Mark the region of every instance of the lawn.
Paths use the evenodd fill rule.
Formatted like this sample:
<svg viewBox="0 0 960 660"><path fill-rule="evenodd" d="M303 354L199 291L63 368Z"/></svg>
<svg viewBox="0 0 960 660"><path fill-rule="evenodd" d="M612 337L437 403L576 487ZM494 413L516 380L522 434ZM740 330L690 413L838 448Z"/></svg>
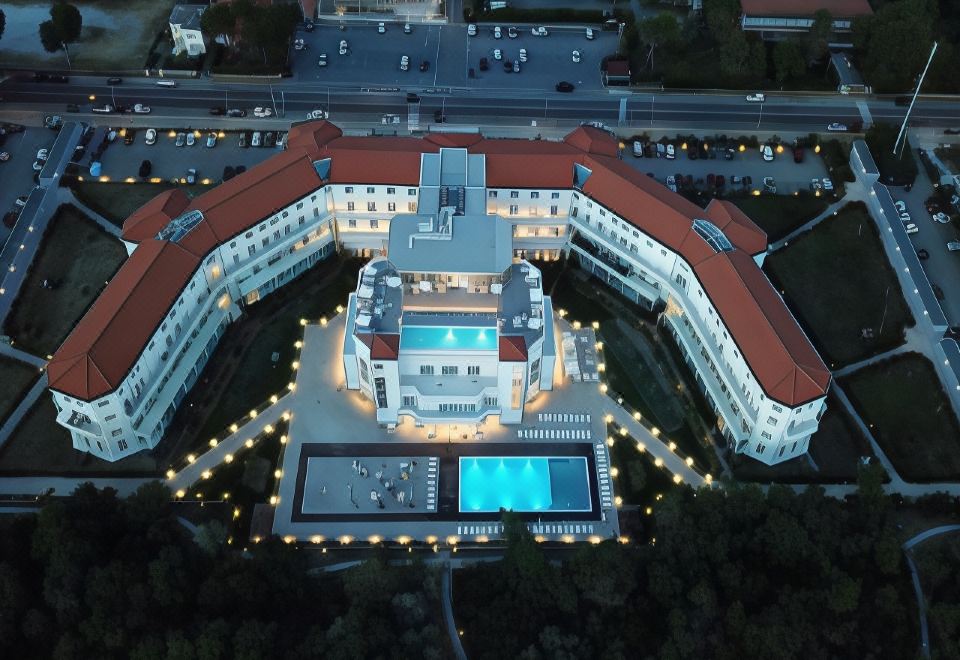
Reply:
<svg viewBox="0 0 960 660"><path fill-rule="evenodd" d="M875 437L894 467L905 480L915 482L954 480L960 477L960 427L932 364L920 354L908 353L866 367L843 379L842 383L865 423L870 426Z"/></svg>
<svg viewBox="0 0 960 660"><path fill-rule="evenodd" d="M39 376L38 368L5 356L0 356L0 422L6 419L14 409Z"/></svg>
<svg viewBox="0 0 960 660"><path fill-rule="evenodd" d="M78 200L120 228L126 218L157 195L166 190L175 186L165 181L158 183L103 183L86 181L73 183L72 188ZM183 188L187 195L191 196L192 188Z"/></svg>
<svg viewBox="0 0 960 660"><path fill-rule="evenodd" d="M628 436L621 436L614 427L608 426L607 434L615 438L615 444L610 450L610 463L618 469L614 490L615 494L621 497L626 505L652 506L659 495L678 487L672 480L672 475L665 469L656 466L648 452L641 452L637 449L636 440Z"/></svg>
<svg viewBox="0 0 960 660"><path fill-rule="evenodd" d="M62 206L48 226L37 254L4 326L4 333L14 338L19 347L42 356L54 353L100 292L126 259L127 255L120 241L110 235L72 206ZM43 288L44 279L54 284L54 289Z"/></svg>
<svg viewBox="0 0 960 660"><path fill-rule="evenodd" d="M159 31L166 27L174 0L74 0L83 20L83 26L79 41L69 45L69 63L74 70L98 70L111 71L140 69ZM8 0L3 3L7 23L4 37L0 44L0 66L48 69L68 69L67 57L62 49L50 54L43 49L37 36L39 23L49 18L49 3L38 0Z"/></svg>
<svg viewBox="0 0 960 660"><path fill-rule="evenodd" d="M796 196L776 195L733 197L728 200L735 204L766 232L770 243L776 242L798 228L824 211L829 204L825 198L805 194Z"/></svg>
<svg viewBox="0 0 960 660"><path fill-rule="evenodd" d="M874 223L860 203L846 206L834 217L824 221L766 259L765 269L831 368L855 362L903 343L905 327L913 325L913 319L901 293L899 284L882 247ZM864 330L873 334L872 338L863 338Z"/></svg>
<svg viewBox="0 0 960 660"><path fill-rule="evenodd" d="M858 430L853 420L834 397L830 396L827 403L828 408L822 419L818 430L811 439L809 455L820 471L815 470L805 456L772 466L768 466L751 458L739 457L734 459L732 467L735 478L740 481L766 483L856 483L860 456L874 456L869 443Z"/></svg>
<svg viewBox="0 0 960 660"><path fill-rule="evenodd" d="M53 475L86 474L93 476L151 476L156 474L156 462L149 452L140 452L122 460L111 463L95 457L90 454L73 449L69 431L55 422L57 412L50 395L43 395L27 414L0 451L0 474L49 474Z"/></svg>

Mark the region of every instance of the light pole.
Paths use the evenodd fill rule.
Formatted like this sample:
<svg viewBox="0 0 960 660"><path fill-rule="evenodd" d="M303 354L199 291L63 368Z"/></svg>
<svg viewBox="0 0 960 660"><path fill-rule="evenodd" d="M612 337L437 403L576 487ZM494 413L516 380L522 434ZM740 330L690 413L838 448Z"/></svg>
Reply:
<svg viewBox="0 0 960 660"><path fill-rule="evenodd" d="M904 118L902 125L893 149L893 154L897 155L897 148L900 141L904 136L906 126L920 90L924 79L938 46L938 42L934 42L927 62L918 82L909 106ZM904 138L904 147L906 142Z"/></svg>
<svg viewBox="0 0 960 660"><path fill-rule="evenodd" d="M763 103L765 102L761 101L759 115L757 125L757 129L759 129L761 121L762 121Z"/></svg>

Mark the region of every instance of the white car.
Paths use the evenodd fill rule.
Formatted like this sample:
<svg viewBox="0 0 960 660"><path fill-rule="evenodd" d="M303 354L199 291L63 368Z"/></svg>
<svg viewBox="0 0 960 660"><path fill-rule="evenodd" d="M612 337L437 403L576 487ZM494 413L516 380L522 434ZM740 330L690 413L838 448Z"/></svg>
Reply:
<svg viewBox="0 0 960 660"><path fill-rule="evenodd" d="M500 61L498 60L502 60L502 51L499 49L495 49L493 53L494 59Z"/></svg>
<svg viewBox="0 0 960 660"><path fill-rule="evenodd" d="M833 122L827 126L827 131L840 132L844 132L848 130L848 127L844 124L839 123L837 122Z"/></svg>
<svg viewBox="0 0 960 660"><path fill-rule="evenodd" d="M676 155L675 147L672 143L666 144L666 150L665 155L666 159L671 160L675 159Z"/></svg>
<svg viewBox="0 0 960 660"><path fill-rule="evenodd" d="M581 55L580 51L576 50L575 50L573 51L572 52L572 61L575 63L579 63L581 60Z"/></svg>
<svg viewBox="0 0 960 660"><path fill-rule="evenodd" d="M960 250L960 241L951 241L946 244L948 250L952 252L952 251L956 251Z"/></svg>
<svg viewBox="0 0 960 660"><path fill-rule="evenodd" d="M380 34L385 34L386 30L385 25L383 22L379 22L381 23L378 23L377 32Z"/></svg>
<svg viewBox="0 0 960 660"><path fill-rule="evenodd" d="M322 120L327 119L329 115L328 112L322 109L316 109L307 113L307 119L314 120Z"/></svg>
<svg viewBox="0 0 960 660"><path fill-rule="evenodd" d="M405 71L409 70L409 57L406 55L402 55L400 63L400 70Z"/></svg>
<svg viewBox="0 0 960 660"><path fill-rule="evenodd" d="M348 50L348 42L345 40L341 40L339 46L339 54L342 55L346 55Z"/></svg>
<svg viewBox="0 0 960 660"><path fill-rule="evenodd" d="M477 25L475 24L470 24L469 23L467 32L468 36L476 36L477 34Z"/></svg>
<svg viewBox="0 0 960 660"><path fill-rule="evenodd" d="M896 209L899 214L902 214L907 211L906 203L902 200L894 200L894 204Z"/></svg>
<svg viewBox="0 0 960 660"><path fill-rule="evenodd" d="M755 94L751 94L746 96L746 102L765 102L765 94L761 93L757 93Z"/></svg>
<svg viewBox="0 0 960 660"><path fill-rule="evenodd" d="M634 141L632 145L632 152L634 157L640 158L644 158L644 151L643 144L639 141Z"/></svg>
<svg viewBox="0 0 960 660"><path fill-rule="evenodd" d="M44 162L42 161L35 161L33 164L32 168L33 170L38 172L42 170L44 166Z"/></svg>
<svg viewBox="0 0 960 660"><path fill-rule="evenodd" d="M325 53L321 53L318 59L318 66L321 67L325 67L328 65L327 54Z"/></svg>
<svg viewBox="0 0 960 660"><path fill-rule="evenodd" d="M261 146L262 142L262 137L261 132L255 131L252 136L251 143L251 147L257 147Z"/></svg>
<svg viewBox="0 0 960 660"><path fill-rule="evenodd" d="M303 38L297 38L294 42L294 49L298 51L302 51L306 48L306 44Z"/></svg>
<svg viewBox="0 0 960 660"><path fill-rule="evenodd" d="M36 157L36 161L46 161L48 157L48 149L44 148L39 150L38 151Z"/></svg>
<svg viewBox="0 0 960 660"><path fill-rule="evenodd" d="M382 124L399 124L401 120L401 116L394 114L386 114L382 116L381 121Z"/></svg>
<svg viewBox="0 0 960 660"><path fill-rule="evenodd" d="M531 34L534 36L548 36L549 34L548 30L545 27L539 26L531 28Z"/></svg>
<svg viewBox="0 0 960 660"><path fill-rule="evenodd" d="M761 148L761 154L764 161L768 162L772 162L774 159L774 152L771 146L767 145L763 145Z"/></svg>
<svg viewBox="0 0 960 660"><path fill-rule="evenodd" d="M828 192L833 192L834 188L831 178L824 177L822 180L823 189Z"/></svg>
<svg viewBox="0 0 960 660"><path fill-rule="evenodd" d="M133 106L133 112L136 114L150 114L152 109L148 106L138 103Z"/></svg>
<svg viewBox="0 0 960 660"><path fill-rule="evenodd" d="M157 137L157 133L156 129L150 129L146 130L145 139L145 145L155 145Z"/></svg>
<svg viewBox="0 0 960 660"><path fill-rule="evenodd" d="M186 145L189 146L194 146L196 142L196 137L194 133L190 132L186 134Z"/></svg>
<svg viewBox="0 0 960 660"><path fill-rule="evenodd" d="M406 34L411 34L412 32L412 28L410 23L405 23L403 28L403 32Z"/></svg>
<svg viewBox="0 0 960 660"><path fill-rule="evenodd" d="M9 160L11 155L7 152L0 152L0 162L5 162Z"/></svg>
<svg viewBox="0 0 960 660"><path fill-rule="evenodd" d="M945 224L950 222L950 217L946 213L942 212L935 213L931 216L934 221L941 224Z"/></svg>
<svg viewBox="0 0 960 660"><path fill-rule="evenodd" d="M586 39L591 40L595 39L595 34L593 29L591 28L586 28L585 33Z"/></svg>
<svg viewBox="0 0 960 660"><path fill-rule="evenodd" d="M495 25L493 34L495 39L501 39L502 37L502 31L500 27Z"/></svg>
<svg viewBox="0 0 960 660"><path fill-rule="evenodd" d="M267 107L255 107L254 110L254 116L260 118L266 118L272 116L272 110Z"/></svg>
<svg viewBox="0 0 960 660"><path fill-rule="evenodd" d="M672 191L676 193L678 189L676 184L676 180L674 175L669 175L666 179L666 186Z"/></svg>
<svg viewBox="0 0 960 660"><path fill-rule="evenodd" d="M519 52L519 61L525 63L527 62L528 54L527 56L527 51L525 48L521 48Z"/></svg>
<svg viewBox="0 0 960 660"><path fill-rule="evenodd" d="M818 178L812 178L811 183L811 190L817 191L822 189L822 185L820 179Z"/></svg>
<svg viewBox="0 0 960 660"><path fill-rule="evenodd" d="M909 213L905 211L899 214L899 216L901 220L904 224L907 224L911 222L911 217Z"/></svg>
<svg viewBox="0 0 960 660"><path fill-rule="evenodd" d="M206 148L215 148L217 141L217 134L214 132L209 132L207 138L206 142L205 144Z"/></svg>
<svg viewBox="0 0 960 660"><path fill-rule="evenodd" d="M518 33L516 29L516 28L512 26L508 28L508 37L512 39L518 37Z"/></svg>
<svg viewBox="0 0 960 660"><path fill-rule="evenodd" d="M907 234L913 234L918 233L919 229L915 224L910 223L905 225L905 230Z"/></svg>

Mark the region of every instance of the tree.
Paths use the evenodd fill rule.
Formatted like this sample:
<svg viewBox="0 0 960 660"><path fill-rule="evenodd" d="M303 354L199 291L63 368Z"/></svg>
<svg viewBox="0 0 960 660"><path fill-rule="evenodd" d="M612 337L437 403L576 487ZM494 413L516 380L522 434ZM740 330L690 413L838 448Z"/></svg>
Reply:
<svg viewBox="0 0 960 660"><path fill-rule="evenodd" d="M680 40L680 28L673 14L666 12L660 12L655 16L642 20L638 25L639 34L644 43L649 44L649 50L647 56L647 64L652 70L654 51L658 45L668 46Z"/></svg>
<svg viewBox="0 0 960 660"><path fill-rule="evenodd" d="M801 76L806 70L806 66L803 54L803 50L799 42L793 39L786 39L777 43L773 52L773 60L776 73L776 78L778 82L782 83L789 79Z"/></svg>
<svg viewBox="0 0 960 660"><path fill-rule="evenodd" d="M0 38L1 40L5 29L5 14L2 9L1 11L0 9Z"/></svg>
<svg viewBox="0 0 960 660"><path fill-rule="evenodd" d="M236 28L236 16L233 10L233 4L229 3L218 3L207 8L203 13L200 20L202 31L206 34L221 38L226 45L230 44Z"/></svg>
<svg viewBox="0 0 960 660"><path fill-rule="evenodd" d="M853 26L854 43L859 55L865 79L877 92L904 92L913 87L924 66L933 41L935 17L927 0L902 0L898 2L885 4L873 15L855 19Z"/></svg>
<svg viewBox="0 0 960 660"><path fill-rule="evenodd" d="M50 12L52 21L60 37L60 41L65 44L74 42L78 40L80 36L82 28L82 16L76 6L65 2L57 2L51 7Z"/></svg>
<svg viewBox="0 0 960 660"><path fill-rule="evenodd" d="M54 52L61 48L62 44L59 33L52 20L43 21L39 26L39 34L42 46L48 52Z"/></svg>
<svg viewBox="0 0 960 660"><path fill-rule="evenodd" d="M811 62L819 60L827 53L830 39L833 29L833 18L829 11L825 9L820 9L814 13L813 23L805 39L806 43L805 55L807 62Z"/></svg>

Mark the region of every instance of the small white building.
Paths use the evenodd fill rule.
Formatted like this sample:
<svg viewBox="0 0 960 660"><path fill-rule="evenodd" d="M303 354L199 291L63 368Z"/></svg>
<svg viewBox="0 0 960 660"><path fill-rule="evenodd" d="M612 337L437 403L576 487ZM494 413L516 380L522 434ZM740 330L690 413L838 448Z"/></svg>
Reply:
<svg viewBox="0 0 960 660"><path fill-rule="evenodd" d="M191 57L201 56L206 52L204 39L201 29L201 17L208 5L190 4L178 4L173 7L169 19L169 25L173 43L173 55L184 53Z"/></svg>

